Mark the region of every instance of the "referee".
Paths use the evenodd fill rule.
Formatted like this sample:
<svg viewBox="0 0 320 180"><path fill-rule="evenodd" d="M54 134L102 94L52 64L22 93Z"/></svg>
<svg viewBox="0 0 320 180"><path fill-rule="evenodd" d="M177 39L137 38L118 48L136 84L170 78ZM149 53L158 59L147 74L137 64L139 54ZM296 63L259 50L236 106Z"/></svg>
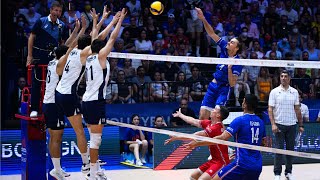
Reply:
<svg viewBox="0 0 320 180"><path fill-rule="evenodd" d="M290 77L287 70L283 70L280 75L281 84L270 92L269 101L269 106L268 110L270 121L272 125L272 132L275 134L276 148L283 149L284 147L284 142L285 142L287 150L294 150L295 139L296 131L296 123L299 122L299 130L301 134L304 130L303 122L300 108L299 95L297 90L290 86ZM280 180L281 176L282 168L282 161L283 155L279 154L275 154L274 161L274 168L275 180ZM286 164L285 175L288 180L293 180L292 171L292 156L286 155Z"/></svg>
<svg viewBox="0 0 320 180"><path fill-rule="evenodd" d="M51 4L50 13L47 17L43 17L36 21L36 22L32 29L28 42L28 53L26 66L32 65L47 65L51 59L53 58L49 57L49 53L56 47L65 42L63 41L68 38L68 33L67 29L65 25L62 21L58 19L61 15L62 11L62 6L57 0ZM41 73L41 68L35 67L32 74L31 107L31 112L30 117L37 117L38 115L40 96L40 86L41 84L39 80L42 78Z"/></svg>

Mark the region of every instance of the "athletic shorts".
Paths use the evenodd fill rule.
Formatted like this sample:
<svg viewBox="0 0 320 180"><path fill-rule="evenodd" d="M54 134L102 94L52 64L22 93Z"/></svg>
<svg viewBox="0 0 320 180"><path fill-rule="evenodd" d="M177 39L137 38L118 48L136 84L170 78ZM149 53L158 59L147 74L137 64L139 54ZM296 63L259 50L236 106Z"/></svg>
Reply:
<svg viewBox="0 0 320 180"><path fill-rule="evenodd" d="M208 89L203 99L201 106L208 107L213 109L216 105L225 105L228 99L229 93L229 86L219 86L215 83L214 82L210 82Z"/></svg>
<svg viewBox="0 0 320 180"><path fill-rule="evenodd" d="M58 111L62 112L66 117L70 117L76 115L81 114L81 109L80 100L77 95L71 94L62 94L57 91L56 90L55 97L55 101L58 108Z"/></svg>
<svg viewBox="0 0 320 180"><path fill-rule="evenodd" d="M238 166L234 160L233 162L226 166L221 169L218 173L218 175L221 179L226 180L258 180L262 170L262 166L261 169L254 170L250 169L246 169L242 167L239 164Z"/></svg>
<svg viewBox="0 0 320 180"><path fill-rule="evenodd" d="M53 130L60 130L64 129L65 125L64 114L59 111L55 103L51 103L45 104L44 102L43 107L43 112L46 124L46 127L49 128Z"/></svg>
<svg viewBox="0 0 320 180"><path fill-rule="evenodd" d="M198 168L202 173L206 172L208 174L212 177L214 177L224 165L224 163L222 162L211 160L203 164Z"/></svg>
<svg viewBox="0 0 320 180"><path fill-rule="evenodd" d="M106 124L105 107L105 101L103 100L98 100L94 101L86 101L88 102L83 101L82 104L83 116L87 124L91 124L95 125L102 124Z"/></svg>

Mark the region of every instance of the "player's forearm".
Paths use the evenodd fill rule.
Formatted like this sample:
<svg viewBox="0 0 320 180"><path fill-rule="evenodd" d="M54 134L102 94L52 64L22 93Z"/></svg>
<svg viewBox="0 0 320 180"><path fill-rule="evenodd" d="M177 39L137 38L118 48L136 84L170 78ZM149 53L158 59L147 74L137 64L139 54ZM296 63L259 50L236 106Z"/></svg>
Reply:
<svg viewBox="0 0 320 180"><path fill-rule="evenodd" d="M205 18L203 19L202 20L202 21L204 25L206 31L211 38L216 42L221 38L215 33L213 28L212 27Z"/></svg>
<svg viewBox="0 0 320 180"><path fill-rule="evenodd" d="M228 79L230 87L234 87L236 83L237 79L237 76L235 75L233 75L232 70L231 68L228 68Z"/></svg>
<svg viewBox="0 0 320 180"><path fill-rule="evenodd" d="M105 39L111 30L114 26L114 24L112 20L105 29L98 35L98 39L103 40Z"/></svg>
<svg viewBox="0 0 320 180"><path fill-rule="evenodd" d="M197 127L199 127L199 120L192 118L194 117L187 116L183 114L180 114L179 117L180 118L186 122L187 123L193 125Z"/></svg>
<svg viewBox="0 0 320 180"><path fill-rule="evenodd" d="M299 126L303 126L303 121L301 113L301 110L299 106L295 106L295 112L298 120Z"/></svg>
<svg viewBox="0 0 320 180"><path fill-rule="evenodd" d="M74 40L77 36L78 34L79 29L76 27L75 27L69 38L66 40L65 45L69 47L69 46Z"/></svg>

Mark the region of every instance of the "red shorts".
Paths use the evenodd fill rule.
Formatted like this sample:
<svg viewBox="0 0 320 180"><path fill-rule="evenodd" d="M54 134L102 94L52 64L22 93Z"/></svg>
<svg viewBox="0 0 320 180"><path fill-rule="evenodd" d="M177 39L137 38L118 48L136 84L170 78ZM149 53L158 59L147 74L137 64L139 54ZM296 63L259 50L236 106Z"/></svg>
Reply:
<svg viewBox="0 0 320 180"><path fill-rule="evenodd" d="M211 160L209 161L208 161L200 166L199 165L199 169L203 172L202 173L206 172L208 174L212 177L214 177L216 173L218 173L220 169L224 166L224 163L222 162Z"/></svg>

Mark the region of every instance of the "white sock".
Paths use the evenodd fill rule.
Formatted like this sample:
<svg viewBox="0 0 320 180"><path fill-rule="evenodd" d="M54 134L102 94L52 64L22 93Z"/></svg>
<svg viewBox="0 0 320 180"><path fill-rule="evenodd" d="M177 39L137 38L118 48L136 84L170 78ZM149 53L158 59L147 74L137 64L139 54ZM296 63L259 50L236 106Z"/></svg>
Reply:
<svg viewBox="0 0 320 180"><path fill-rule="evenodd" d="M99 168L97 163L90 163L90 177L95 177L96 173L98 171L98 167Z"/></svg>
<svg viewBox="0 0 320 180"><path fill-rule="evenodd" d="M88 152L88 151L85 153L81 153L81 156L83 164L88 164L89 163Z"/></svg>
<svg viewBox="0 0 320 180"><path fill-rule="evenodd" d="M58 171L61 171L60 158L51 158L53 163L54 169Z"/></svg>

